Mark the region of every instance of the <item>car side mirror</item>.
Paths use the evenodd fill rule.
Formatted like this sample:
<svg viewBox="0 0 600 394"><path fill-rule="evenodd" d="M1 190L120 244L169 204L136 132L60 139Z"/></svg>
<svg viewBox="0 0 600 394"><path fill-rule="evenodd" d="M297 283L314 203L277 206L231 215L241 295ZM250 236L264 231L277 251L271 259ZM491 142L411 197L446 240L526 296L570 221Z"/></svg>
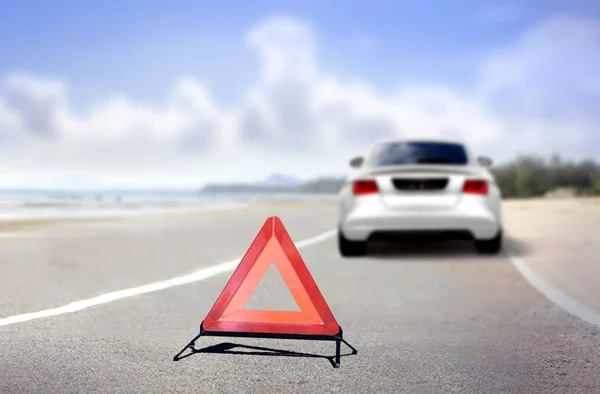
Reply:
<svg viewBox="0 0 600 394"><path fill-rule="evenodd" d="M350 160L350 167L354 168L358 168L362 166L364 160L363 157L356 157Z"/></svg>
<svg viewBox="0 0 600 394"><path fill-rule="evenodd" d="M477 160L480 165L484 167L491 167L493 163L493 161L489 158L484 156L480 156Z"/></svg>

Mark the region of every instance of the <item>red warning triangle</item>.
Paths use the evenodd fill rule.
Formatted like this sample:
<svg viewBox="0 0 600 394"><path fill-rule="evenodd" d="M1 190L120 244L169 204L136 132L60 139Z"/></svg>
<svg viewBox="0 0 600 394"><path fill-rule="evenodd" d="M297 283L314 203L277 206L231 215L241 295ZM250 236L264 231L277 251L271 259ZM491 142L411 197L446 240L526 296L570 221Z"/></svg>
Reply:
<svg viewBox="0 0 600 394"><path fill-rule="evenodd" d="M264 224L202 324L205 331L311 335L339 335L340 328L292 240L281 221L278 217L269 217ZM271 265L275 265L280 274L299 307L301 311L279 311L242 309Z"/></svg>

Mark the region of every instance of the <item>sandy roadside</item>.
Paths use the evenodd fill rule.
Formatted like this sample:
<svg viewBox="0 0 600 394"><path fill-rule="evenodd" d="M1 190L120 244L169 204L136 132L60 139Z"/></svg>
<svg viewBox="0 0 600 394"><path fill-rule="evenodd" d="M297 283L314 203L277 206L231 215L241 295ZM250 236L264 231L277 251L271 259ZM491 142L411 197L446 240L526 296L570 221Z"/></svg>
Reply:
<svg viewBox="0 0 600 394"><path fill-rule="evenodd" d="M330 202L308 201L283 201L279 202L258 202L228 206L186 207L166 209L130 210L107 212L103 214L93 211L86 212L76 215L37 215L34 210L25 215L15 217L5 216L0 216L0 235L14 235L18 233L33 231L42 231L50 227L54 228L58 226L62 227L83 226L119 225L125 222L137 222L145 220L194 218L200 215L211 215L238 214L247 210L264 210L268 212L271 209L293 209L316 205L331 204Z"/></svg>
<svg viewBox="0 0 600 394"><path fill-rule="evenodd" d="M576 199L540 199L507 201L504 205L504 215L508 236L515 240L517 252L532 269L542 278L560 291L600 314L600 198L578 198Z"/></svg>

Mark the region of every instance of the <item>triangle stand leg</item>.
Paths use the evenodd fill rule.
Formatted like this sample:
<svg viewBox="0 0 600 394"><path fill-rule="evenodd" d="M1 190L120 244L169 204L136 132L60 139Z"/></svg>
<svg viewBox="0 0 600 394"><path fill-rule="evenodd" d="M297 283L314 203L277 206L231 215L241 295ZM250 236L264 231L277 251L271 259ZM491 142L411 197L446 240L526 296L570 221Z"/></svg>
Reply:
<svg viewBox="0 0 600 394"><path fill-rule="evenodd" d="M198 339L203 336L222 337L253 338L278 339L283 339L317 341L332 341L336 342L336 350L334 359L332 362L334 368L339 368L341 359L341 344L343 343L352 350L352 356L358 353L357 349L348 343L343 337L343 331L341 328L337 334L332 336L326 335L287 334L255 332L235 332L213 331L208 331L204 329L203 324L200 324L200 333L195 337L174 357L173 361L178 361L182 358L181 356L188 348L195 352L195 344Z"/></svg>
<svg viewBox="0 0 600 394"><path fill-rule="evenodd" d="M196 341L202 336L202 332L195 336L185 347L183 347L178 354L174 356L173 361L178 361L181 359L181 355L187 350L190 349L194 351Z"/></svg>

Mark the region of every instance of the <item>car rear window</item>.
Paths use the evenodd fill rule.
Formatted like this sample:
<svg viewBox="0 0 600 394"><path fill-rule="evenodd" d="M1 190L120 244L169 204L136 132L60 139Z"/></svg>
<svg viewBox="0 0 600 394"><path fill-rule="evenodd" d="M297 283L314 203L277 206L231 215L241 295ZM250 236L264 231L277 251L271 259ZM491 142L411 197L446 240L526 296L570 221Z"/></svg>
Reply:
<svg viewBox="0 0 600 394"><path fill-rule="evenodd" d="M376 166L424 164L466 165L468 161L466 150L461 144L437 142L395 142L384 145L375 156L374 163Z"/></svg>

